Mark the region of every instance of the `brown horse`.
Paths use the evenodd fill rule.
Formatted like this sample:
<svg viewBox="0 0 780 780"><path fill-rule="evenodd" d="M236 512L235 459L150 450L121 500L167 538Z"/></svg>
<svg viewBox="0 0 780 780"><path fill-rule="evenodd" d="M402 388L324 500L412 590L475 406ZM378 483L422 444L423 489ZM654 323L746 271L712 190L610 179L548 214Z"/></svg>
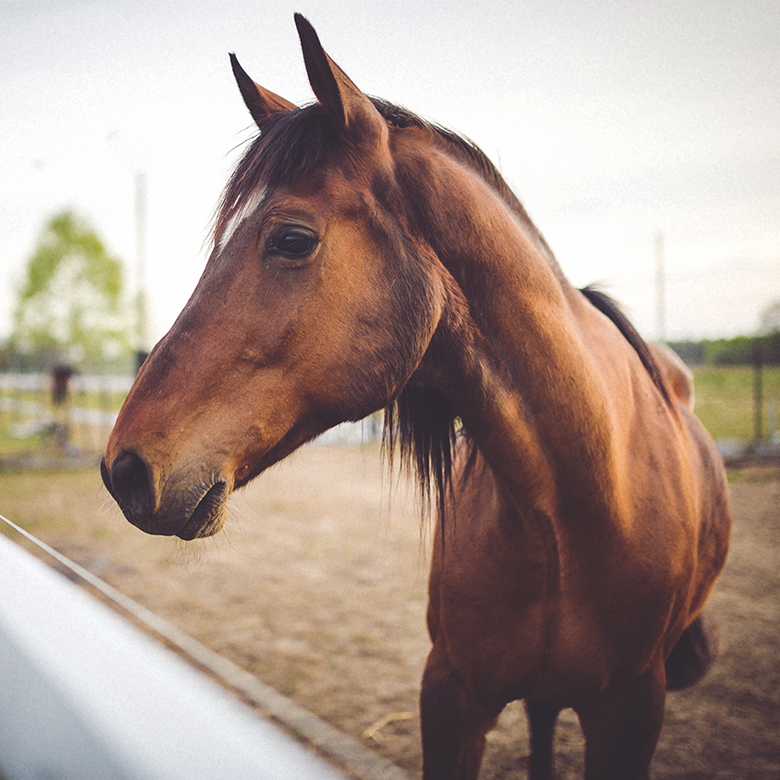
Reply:
<svg viewBox="0 0 780 780"><path fill-rule="evenodd" d="M530 719L533 779L551 777L553 727L561 708L575 708L585 736L587 778L646 778L664 713L665 688L685 686L701 676L714 655L712 632L700 614L726 557L731 522L723 467L711 441L690 410L691 388L684 369L666 353L645 346L609 298L592 289L577 290L566 280L545 241L489 160L472 144L397 107L366 97L324 51L310 23L295 16L315 103L302 110L254 83L232 58L239 89L259 131L226 187L215 225L214 248L195 292L175 323L145 363L111 433L102 467L103 479L128 519L144 531L190 539L214 534L224 525L228 495L325 429L385 407L388 437L416 466L423 489L438 500L428 622L433 644L422 682L421 711L425 778L477 778L486 734L508 701L525 698Z"/></svg>

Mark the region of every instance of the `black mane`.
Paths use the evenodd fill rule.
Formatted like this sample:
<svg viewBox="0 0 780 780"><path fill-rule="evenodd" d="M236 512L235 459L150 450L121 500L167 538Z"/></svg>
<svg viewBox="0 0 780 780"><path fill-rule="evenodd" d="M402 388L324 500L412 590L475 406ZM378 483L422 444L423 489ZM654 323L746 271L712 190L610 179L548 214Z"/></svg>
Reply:
<svg viewBox="0 0 780 780"><path fill-rule="evenodd" d="M648 345L635 329L618 304L610 297L591 285L580 290L594 306L611 320L637 353L643 365L667 403L671 405L671 400L660 370L656 361L649 349Z"/></svg>

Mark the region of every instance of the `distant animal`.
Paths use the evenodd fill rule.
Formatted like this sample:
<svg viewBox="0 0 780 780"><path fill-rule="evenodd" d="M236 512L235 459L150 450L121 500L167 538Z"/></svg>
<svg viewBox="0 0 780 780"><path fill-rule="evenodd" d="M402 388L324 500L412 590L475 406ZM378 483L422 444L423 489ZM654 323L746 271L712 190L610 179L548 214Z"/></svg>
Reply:
<svg viewBox="0 0 780 780"><path fill-rule="evenodd" d="M554 722L562 707L576 710L585 736L586 778L646 779L662 723L667 687L682 687L700 678L714 657L714 631L701 612L726 559L731 521L724 469L713 443L691 411L692 391L684 369L667 351L647 346L606 294L572 287L522 205L484 154L467 140L394 105L366 96L325 52L312 25L296 14L305 65L317 101L301 109L253 82L231 54L233 70L246 106L260 130L227 183L216 220L213 253L187 306L144 364L112 431L102 464L103 480L129 521L148 533L176 535L186 540L213 535L224 525L228 495L308 441L337 424L386 409L386 436L413 464L438 513L432 560L428 624L433 645L425 667L420 701L425 780L477 778L487 733L508 701L525 699L531 731L530 777L551 778Z"/></svg>
<svg viewBox="0 0 780 780"><path fill-rule="evenodd" d="M75 370L69 365L65 364L57 364L52 369L50 373L51 377L52 404L56 407L62 406L68 400L69 392L69 384Z"/></svg>

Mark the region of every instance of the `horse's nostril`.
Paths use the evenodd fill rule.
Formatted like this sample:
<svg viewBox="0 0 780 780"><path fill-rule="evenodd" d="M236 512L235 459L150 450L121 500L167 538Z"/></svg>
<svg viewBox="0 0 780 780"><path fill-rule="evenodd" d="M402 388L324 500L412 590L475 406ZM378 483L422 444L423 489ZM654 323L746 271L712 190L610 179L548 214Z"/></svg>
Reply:
<svg viewBox="0 0 780 780"><path fill-rule="evenodd" d="M101 465L101 473L106 486L128 519L136 525L143 524L151 512L152 500L148 469L143 459L133 452L125 451L117 457L109 471L104 462Z"/></svg>

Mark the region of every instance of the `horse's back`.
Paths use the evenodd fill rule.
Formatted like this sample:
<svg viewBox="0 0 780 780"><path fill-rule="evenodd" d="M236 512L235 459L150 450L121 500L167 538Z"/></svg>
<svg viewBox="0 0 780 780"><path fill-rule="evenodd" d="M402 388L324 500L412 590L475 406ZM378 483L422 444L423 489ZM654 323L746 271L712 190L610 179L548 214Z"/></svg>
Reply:
<svg viewBox="0 0 780 780"><path fill-rule="evenodd" d="M673 396L687 406L690 410L694 410L695 398L694 378L690 369L672 349L664 344L658 343L653 343L648 346L658 365L665 382L672 392Z"/></svg>

